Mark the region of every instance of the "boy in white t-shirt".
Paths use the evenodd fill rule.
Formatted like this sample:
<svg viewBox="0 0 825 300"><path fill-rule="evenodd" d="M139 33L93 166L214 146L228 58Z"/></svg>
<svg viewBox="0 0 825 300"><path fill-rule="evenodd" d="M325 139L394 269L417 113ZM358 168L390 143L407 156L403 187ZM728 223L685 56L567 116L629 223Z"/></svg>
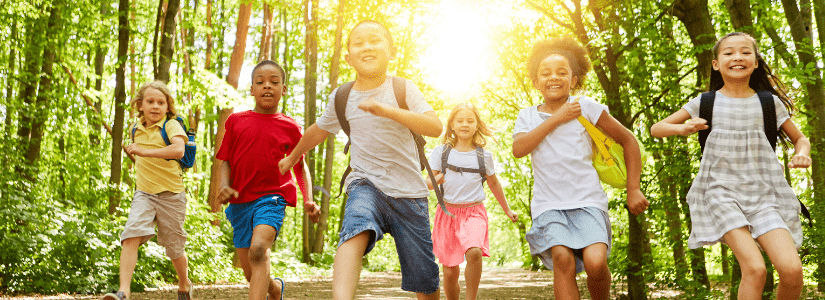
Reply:
<svg viewBox="0 0 825 300"><path fill-rule="evenodd" d="M416 292L418 299L439 299L439 270L434 258L428 211L428 191L420 172L417 149L410 131L433 137L440 136L442 129L441 121L412 82L405 80L407 110L400 109L393 89L393 79L386 74L389 62L396 53L389 31L377 21L364 21L354 26L347 41L348 54L344 58L356 70L357 76L347 101L345 115L350 127L351 155L350 165L352 170L346 180L348 198L333 267L333 299L352 299L359 279L362 259L387 232L394 236L402 273L402 290ZM335 107L335 90L331 93L328 107L316 123L310 126L292 152L278 164L282 173L289 170L305 152L323 142L329 135L341 129Z"/></svg>

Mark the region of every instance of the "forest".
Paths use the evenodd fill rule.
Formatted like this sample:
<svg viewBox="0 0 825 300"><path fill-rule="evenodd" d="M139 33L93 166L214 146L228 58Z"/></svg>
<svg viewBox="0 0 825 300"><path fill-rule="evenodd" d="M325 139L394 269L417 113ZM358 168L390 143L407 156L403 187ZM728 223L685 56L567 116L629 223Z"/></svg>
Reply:
<svg viewBox="0 0 825 300"><path fill-rule="evenodd" d="M339 84L356 79L354 70L344 62L347 33L358 21L370 19L386 24L398 49L388 73L413 80L444 123L454 105L468 101L481 108L482 118L495 129L495 140L486 147L495 154L497 173L511 207L521 216L515 225L489 199L491 255L484 264L536 270L543 268L538 257L531 256L524 235L531 228L530 203L533 182L529 158L512 157L513 126L519 110L543 101L528 77L525 62L535 41L569 35L588 48L593 67L582 93L608 106L611 114L637 136L651 156L642 173L642 191L652 204L644 214L632 215L625 207L624 191L607 187L614 243L609 261L614 286L630 299L648 299L656 289L676 290L689 299L735 299L740 270L729 248L721 244L697 249L686 247L692 221L685 197L699 166L700 149L695 137L651 138L649 128L707 89L714 42L729 32L740 31L754 36L767 63L782 80L796 105L793 120L812 143L812 167L785 171L786 178L813 218L803 219L804 241L800 250L806 283L803 295L821 295L825 290L825 227L817 222L825 215L825 171L825 87L821 78L825 51L825 0L284 0L280 1L184 0L29 0L0 2L0 161L0 222L0 296L67 293L94 294L116 288L120 239L135 187L134 160L122 150L130 142L127 127L137 120L128 103L142 83L156 79L168 82L180 110L197 134L197 164L183 174L188 200L186 226L190 276L195 283L246 282L233 256L232 229L216 199L215 159L228 115L254 107L250 92L250 69L263 58L276 61L286 69L287 91L278 109L306 128L325 110L330 94ZM339 132L306 156L322 215L319 224L309 222L301 209L287 209L285 224L272 251L272 273L295 277L330 276L346 196L339 196L338 182L349 160L342 150L347 137ZM175 281L175 272L162 247L152 241L141 248L132 291ZM393 238L387 237L364 259L366 271L399 271ZM778 278L769 271L764 296L769 299ZM779 150L778 159L787 162L792 152ZM428 151L441 143L440 139L428 138ZM437 200L431 195L431 215Z"/></svg>

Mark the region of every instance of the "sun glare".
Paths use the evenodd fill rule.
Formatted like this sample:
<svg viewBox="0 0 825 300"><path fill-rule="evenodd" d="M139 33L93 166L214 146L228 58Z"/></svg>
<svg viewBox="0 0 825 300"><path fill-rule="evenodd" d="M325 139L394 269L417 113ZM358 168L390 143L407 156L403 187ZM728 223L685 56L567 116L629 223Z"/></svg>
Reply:
<svg viewBox="0 0 825 300"><path fill-rule="evenodd" d="M460 3L445 1L440 8L440 14L436 18L431 31L434 36L433 43L423 55L420 62L426 78L425 80L438 89L450 94L466 93L485 80L493 73L489 69L489 62L493 59L490 42L489 35L491 29L482 14L468 2Z"/></svg>

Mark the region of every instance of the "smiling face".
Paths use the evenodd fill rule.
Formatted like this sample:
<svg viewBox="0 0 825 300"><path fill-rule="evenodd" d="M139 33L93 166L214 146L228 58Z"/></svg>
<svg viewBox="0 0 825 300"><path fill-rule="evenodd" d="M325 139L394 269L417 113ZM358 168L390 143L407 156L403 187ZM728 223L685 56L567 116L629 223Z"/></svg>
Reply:
<svg viewBox="0 0 825 300"><path fill-rule="evenodd" d="M577 82L578 78L573 75L568 59L561 55L557 54L551 54L543 59L538 65L537 76L533 83L534 87L541 92L544 98L545 102L549 102L561 100L565 100L569 97L571 89Z"/></svg>
<svg viewBox="0 0 825 300"><path fill-rule="evenodd" d="M713 69L720 72L724 81L741 80L748 81L751 75L758 66L756 55L756 51L753 42L745 36L730 36L720 42L717 57L712 62Z"/></svg>
<svg viewBox="0 0 825 300"><path fill-rule="evenodd" d="M254 70L251 93L254 98L256 103L254 111L261 113L267 113L269 114L277 112L277 108L285 89L283 82L282 74L278 68L272 65L264 65Z"/></svg>
<svg viewBox="0 0 825 300"><path fill-rule="evenodd" d="M146 128L157 123L166 118L168 110L168 106L167 97L160 91L154 88L147 88L144 92L142 101L141 99L139 110L143 113Z"/></svg>
<svg viewBox="0 0 825 300"><path fill-rule="evenodd" d="M454 116L450 124L450 129L455 133L457 140L468 142L466 141L473 142L475 134L478 129L478 121L475 115L471 110L465 108L459 110Z"/></svg>
<svg viewBox="0 0 825 300"><path fill-rule="evenodd" d="M359 76L366 77L380 76L385 75L388 68L389 61L395 57L396 49L387 37L386 29L377 23L367 22L356 26L350 33L348 45L348 54L345 55L345 61L354 68Z"/></svg>

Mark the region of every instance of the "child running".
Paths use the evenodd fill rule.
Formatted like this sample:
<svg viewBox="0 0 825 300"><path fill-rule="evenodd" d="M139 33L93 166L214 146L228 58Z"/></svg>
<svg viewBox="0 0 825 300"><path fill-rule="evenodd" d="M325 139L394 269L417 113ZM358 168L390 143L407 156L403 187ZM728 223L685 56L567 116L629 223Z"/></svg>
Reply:
<svg viewBox="0 0 825 300"><path fill-rule="evenodd" d="M776 128L782 140L792 142L795 151L788 168L808 168L811 164L810 143L789 117L794 105L787 96L781 83L772 73L759 51L755 40L749 34L733 32L718 40L713 48L714 57L707 96L715 97L708 111L712 114L711 129L706 138L699 171L687 195L693 225L687 245L692 249L721 242L730 247L741 267L742 277L738 292L738 300L761 299L767 271L759 248L765 251L779 275L779 283L776 293L777 299L796 299L800 296L803 283L802 265L797 251L802 241L801 223L799 217L800 205L793 191L784 177L783 168L770 141L766 138L773 116L769 109L775 109ZM651 127L651 134L656 137L666 137L674 135L689 135L709 128L707 120L700 118L703 97L699 96L688 102L683 108ZM768 111L763 113L763 104L768 104Z"/></svg>
<svg viewBox="0 0 825 300"><path fill-rule="evenodd" d="M387 76L388 63L397 54L390 32L380 23L368 19L355 25L348 36L345 61L356 70L356 79L348 96L344 115L350 127L352 171L346 179L348 198L333 267L333 299L353 299L360 276L362 259L387 232L394 237L402 274L402 290L416 292L418 299L439 299L439 270L434 258L429 219L427 186L422 178L417 150L411 131L436 138L443 131L441 122L420 91L411 81ZM330 133L336 133L342 128L335 105L336 88L330 95L329 104L321 117L307 129L304 136L288 157L278 163L281 173L288 171L304 153L324 141ZM395 96L394 82L402 80L408 109L401 109Z"/></svg>
<svg viewBox="0 0 825 300"><path fill-rule="evenodd" d="M221 165L219 176L221 184L217 198L222 203L230 203L224 212L233 227L234 236L233 240L245 277L250 282L249 299L260 300L267 299L283 299L284 280L270 277L270 250L281 229L287 206L296 207L297 194L293 177L289 174L284 175L277 171L277 164L301 139L301 127L292 119L276 111L286 87L284 83L285 74L281 66L271 60L264 60L255 66L252 72L252 82L251 93L256 102L253 110L231 114L225 124L226 132L216 157ZM320 212L313 199L308 168L299 156L300 163L293 169L304 198L304 209L311 221L317 222Z"/></svg>
<svg viewBox="0 0 825 300"><path fill-rule="evenodd" d="M131 295L130 287L137 260L139 246L149 241L155 234L155 222L157 226L158 244L165 247L167 256L171 259L178 278L178 300L190 300L194 291L187 274L188 263L184 248L187 236L184 227L187 200L183 184L181 167L176 160L184 157L186 134L182 127L175 119L176 114L175 101L166 85L161 81L152 81L142 85L130 103L131 107L138 112L139 121L128 128L132 135L132 143L126 147L126 152L135 155L136 187L129 214L121 236L122 247L119 270L119 290L102 296L104 300L118 300L129 299ZM163 127L172 144L167 146L160 133Z"/></svg>
<svg viewBox="0 0 825 300"><path fill-rule="evenodd" d="M433 251L443 266L445 295L448 300L457 300L460 293L459 279L460 271L459 265L466 259L467 263L465 270L466 299L476 299L482 272L482 256L489 257L489 240L487 212L483 203L485 196L483 185L485 181L506 215L513 223L517 222L518 215L509 208L501 185L497 178L492 153L483 149L486 144L485 136L492 136L491 131L480 118L477 108L469 103L461 103L453 109L448 119L446 132L443 139L444 144L434 149L429 160L438 184L442 184L446 207L455 217L449 216L442 211L441 207L437 207L433 229ZM432 181L427 180L429 189L434 189Z"/></svg>
<svg viewBox="0 0 825 300"><path fill-rule="evenodd" d="M623 146L627 170L627 200L630 213L641 214L649 204L640 190L641 160L639 146L633 134L608 113L607 107L587 97L572 98L571 92L581 89L591 65L584 48L571 38L562 37L536 43L528 60L527 69L533 85L543 96L544 103L520 110L514 129L513 154L517 159L530 154L534 180L531 208L533 223L526 237L533 255L538 255L542 261L554 274L554 299L580 299L575 275L586 270L588 288L592 299L608 299L611 281L607 260L610 252L612 235L608 213L608 200L591 161L592 141L585 128L576 118L581 115Z"/></svg>

